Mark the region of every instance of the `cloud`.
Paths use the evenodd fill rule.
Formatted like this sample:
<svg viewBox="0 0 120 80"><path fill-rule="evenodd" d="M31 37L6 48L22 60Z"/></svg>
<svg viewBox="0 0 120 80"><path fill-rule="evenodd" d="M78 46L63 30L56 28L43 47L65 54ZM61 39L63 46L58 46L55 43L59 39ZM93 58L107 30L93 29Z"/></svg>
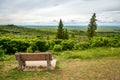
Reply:
<svg viewBox="0 0 120 80"><path fill-rule="evenodd" d="M95 12L96 12L98 21L113 22L119 22L120 20L120 1L118 0L1 0L0 3L0 24L6 24L11 23L15 24L28 23L35 23L39 24L44 23L42 24L51 23L56 23L57 25L57 21L59 21L60 17L66 23L77 23L88 22L91 17L91 15Z"/></svg>

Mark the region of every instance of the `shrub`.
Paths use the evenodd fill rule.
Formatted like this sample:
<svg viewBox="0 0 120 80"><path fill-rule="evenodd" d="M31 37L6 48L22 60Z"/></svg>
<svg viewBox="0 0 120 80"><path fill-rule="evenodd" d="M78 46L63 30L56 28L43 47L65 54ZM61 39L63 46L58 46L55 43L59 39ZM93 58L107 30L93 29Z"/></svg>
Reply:
<svg viewBox="0 0 120 80"><path fill-rule="evenodd" d="M56 39L55 41L54 39L55 44L62 44L60 43L64 40L60 39Z"/></svg>
<svg viewBox="0 0 120 80"><path fill-rule="evenodd" d="M92 39L88 42L91 44L91 47L119 47L119 39L117 39L114 37L106 38L108 37L96 37Z"/></svg>
<svg viewBox="0 0 120 80"><path fill-rule="evenodd" d="M0 48L0 58L5 56L5 51L4 50Z"/></svg>
<svg viewBox="0 0 120 80"><path fill-rule="evenodd" d="M29 47L29 43L28 42L24 40L20 40L7 38L1 38L0 41L0 45L2 45L2 47L5 51L6 54L14 54L16 52L22 52L26 51L27 47Z"/></svg>
<svg viewBox="0 0 120 80"><path fill-rule="evenodd" d="M63 51L64 50L72 50L74 47L75 42L72 40L63 40L61 44L62 44Z"/></svg>
<svg viewBox="0 0 120 80"><path fill-rule="evenodd" d="M54 48L55 42L53 40L49 40L48 39L47 44L50 50L52 50Z"/></svg>
<svg viewBox="0 0 120 80"><path fill-rule="evenodd" d="M10 58L10 57L5 55L5 51L1 48L0 49L0 61L3 61L11 59Z"/></svg>
<svg viewBox="0 0 120 80"><path fill-rule="evenodd" d="M19 44L15 46L17 46L18 52L25 52L30 45L27 41L22 40L18 40L17 43Z"/></svg>
<svg viewBox="0 0 120 80"><path fill-rule="evenodd" d="M79 42L79 43L75 45L75 49L82 50L90 48L90 43L88 42Z"/></svg>
<svg viewBox="0 0 120 80"><path fill-rule="evenodd" d="M120 41L119 41L116 39L109 39L109 43L108 46L113 47L120 47Z"/></svg>
<svg viewBox="0 0 120 80"><path fill-rule="evenodd" d="M7 51L4 52L9 53L10 49L11 51L10 43L10 39L8 38L0 38L0 44L2 47L1 48Z"/></svg>
<svg viewBox="0 0 120 80"><path fill-rule="evenodd" d="M10 46L5 49L7 49L7 53L10 53L8 54L12 53L12 54L16 52L25 52L29 46L29 43L23 40L10 40L9 45L7 46Z"/></svg>
<svg viewBox="0 0 120 80"><path fill-rule="evenodd" d="M38 51L38 49L37 45L33 44L30 46L32 50L32 52Z"/></svg>
<svg viewBox="0 0 120 80"><path fill-rule="evenodd" d="M55 45L54 46L53 50L57 52L60 51L62 51L62 46L57 44Z"/></svg>
<svg viewBox="0 0 120 80"><path fill-rule="evenodd" d="M32 47L33 46L30 46L28 47L26 52L31 53L33 52Z"/></svg>
<svg viewBox="0 0 120 80"><path fill-rule="evenodd" d="M91 45L91 47L99 47L108 46L109 41L108 40L107 38L98 37L94 37L94 38L89 41L89 42Z"/></svg>
<svg viewBox="0 0 120 80"><path fill-rule="evenodd" d="M42 51L47 51L49 46L48 45L46 42L47 41L40 40L38 40L36 41L34 46L37 47L38 51L44 52Z"/></svg>

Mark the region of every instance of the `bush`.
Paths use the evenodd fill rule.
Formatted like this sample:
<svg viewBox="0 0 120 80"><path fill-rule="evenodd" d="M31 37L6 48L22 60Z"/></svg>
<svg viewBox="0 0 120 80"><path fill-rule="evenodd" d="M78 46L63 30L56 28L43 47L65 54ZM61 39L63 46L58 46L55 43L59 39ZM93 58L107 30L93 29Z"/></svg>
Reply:
<svg viewBox="0 0 120 80"><path fill-rule="evenodd" d="M0 61L3 61L11 59L9 58L11 57L9 57L5 55L5 51L1 48L0 49Z"/></svg>
<svg viewBox="0 0 120 80"><path fill-rule="evenodd" d="M119 41L116 39L109 39L109 43L108 46L113 47L120 47L120 41Z"/></svg>
<svg viewBox="0 0 120 80"><path fill-rule="evenodd" d="M72 50L74 47L75 42L72 40L63 40L61 44L62 44L63 51L64 50Z"/></svg>
<svg viewBox="0 0 120 80"><path fill-rule="evenodd" d="M114 37L106 38L108 37L96 37L92 39L88 42L91 44L91 47L119 47L119 39L117 39Z"/></svg>
<svg viewBox="0 0 120 80"><path fill-rule="evenodd" d="M109 41L108 38L96 37L92 39L88 42L91 44L91 47L99 47L108 46Z"/></svg>
<svg viewBox="0 0 120 80"><path fill-rule="evenodd" d="M50 50L52 50L54 48L55 42L53 40L49 40L48 39L47 44Z"/></svg>
<svg viewBox="0 0 120 80"><path fill-rule="evenodd" d="M80 50L82 50L90 48L90 43L88 42L79 42L79 43L75 45L75 49Z"/></svg>
<svg viewBox="0 0 120 80"><path fill-rule="evenodd" d="M29 46L29 43L23 40L11 40L9 45L11 49L9 49L9 54L10 52L15 53L16 51L19 52L25 52Z"/></svg>
<svg viewBox="0 0 120 80"><path fill-rule="evenodd" d="M95 37L90 40L86 42L79 42L79 43L75 45L75 49L83 50L86 49L98 47L120 47L120 43L119 39L117 39L113 37L107 38L109 37Z"/></svg>
<svg viewBox="0 0 120 80"><path fill-rule="evenodd" d="M10 44L10 39L8 38L0 38L0 44L2 47L1 48L7 51L4 52L8 53L11 49Z"/></svg>
<svg viewBox="0 0 120 80"><path fill-rule="evenodd" d="M0 48L0 58L5 56L5 51L4 50Z"/></svg>
<svg viewBox="0 0 120 80"><path fill-rule="evenodd" d="M49 47L47 43L45 43L47 42L42 40L38 40L36 41L34 46L37 47L38 51L44 52L42 51L47 51Z"/></svg>
<svg viewBox="0 0 120 80"><path fill-rule="evenodd" d="M32 50L32 46L30 46L28 47L26 52L31 53L35 51Z"/></svg>
<svg viewBox="0 0 120 80"><path fill-rule="evenodd" d="M54 46L53 50L57 52L60 51L62 51L62 46L57 44L55 45Z"/></svg>
<svg viewBox="0 0 120 80"><path fill-rule="evenodd" d="M64 40L60 39L56 39L55 41L54 39L55 44L62 44L60 43Z"/></svg>

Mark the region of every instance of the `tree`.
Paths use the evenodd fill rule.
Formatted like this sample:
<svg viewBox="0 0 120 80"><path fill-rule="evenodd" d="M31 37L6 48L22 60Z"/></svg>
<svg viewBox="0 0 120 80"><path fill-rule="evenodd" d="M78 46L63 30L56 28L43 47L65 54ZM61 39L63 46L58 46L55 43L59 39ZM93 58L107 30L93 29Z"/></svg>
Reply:
<svg viewBox="0 0 120 80"><path fill-rule="evenodd" d="M65 29L63 34L64 38L65 39L69 39L69 37L67 29Z"/></svg>
<svg viewBox="0 0 120 80"><path fill-rule="evenodd" d="M60 20L57 32L56 38L59 39L63 39L64 38L63 35L63 30L64 32L63 28L63 24L61 18Z"/></svg>
<svg viewBox="0 0 120 80"><path fill-rule="evenodd" d="M68 39L69 37L67 29L64 30L63 28L63 24L61 18L60 20L57 32L56 37L58 39Z"/></svg>
<svg viewBox="0 0 120 80"><path fill-rule="evenodd" d="M90 21L89 25L88 26L87 35L90 39L91 38L95 35L95 31L97 28L96 20L97 22L96 17L96 13L94 13L91 18Z"/></svg>

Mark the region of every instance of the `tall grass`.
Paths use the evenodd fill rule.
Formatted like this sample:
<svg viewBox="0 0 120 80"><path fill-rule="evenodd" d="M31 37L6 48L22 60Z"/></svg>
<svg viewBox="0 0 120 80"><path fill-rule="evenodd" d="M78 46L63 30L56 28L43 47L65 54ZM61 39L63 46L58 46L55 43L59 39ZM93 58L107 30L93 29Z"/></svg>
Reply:
<svg viewBox="0 0 120 80"><path fill-rule="evenodd" d="M61 53L60 52L60 56L65 57L63 58L68 58L77 59L75 58L84 59L97 59L105 57L112 57L116 56L120 57L120 48L111 48L113 47L109 48L105 48L104 47L100 48L97 48L85 50L77 51L65 51Z"/></svg>

